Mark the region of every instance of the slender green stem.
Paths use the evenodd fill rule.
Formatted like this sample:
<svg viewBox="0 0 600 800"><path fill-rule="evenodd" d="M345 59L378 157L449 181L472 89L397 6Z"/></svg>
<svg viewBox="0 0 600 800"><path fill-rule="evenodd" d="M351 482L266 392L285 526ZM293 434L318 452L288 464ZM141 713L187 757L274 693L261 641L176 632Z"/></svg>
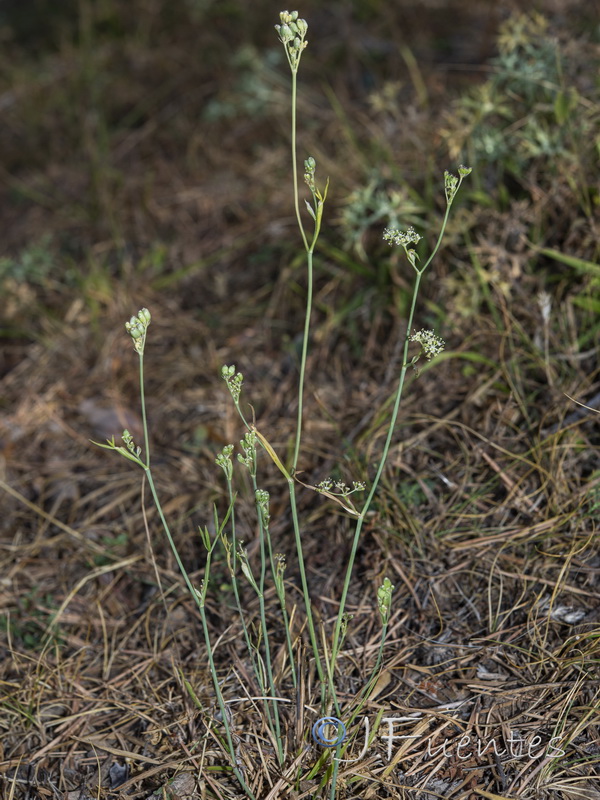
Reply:
<svg viewBox="0 0 600 800"><path fill-rule="evenodd" d="M332 650L332 657L335 662L338 652L338 644L342 621L354 563L362 529L367 513L377 489L387 458L396 426L408 365L409 334L412 326L417 297L422 276L422 272L417 272L414 286L411 307L407 327L407 332L404 345L403 362L398 381L394 405L382 454L372 485L356 525L350 556L348 562L346 573L334 635Z"/></svg>
<svg viewBox="0 0 600 800"><path fill-rule="evenodd" d="M304 229L300 212L300 205L298 178L297 151L297 69L292 69L292 120L291 135L293 184L294 204L297 221L307 255L307 275L308 281L302 349L298 395L298 401L297 422L292 470L292 475L297 467L302 432L304 384L312 307L313 283L313 252L318 234L317 230L310 246Z"/></svg>
<svg viewBox="0 0 600 800"><path fill-rule="evenodd" d="M200 613L208 656L209 666L222 721L226 733L227 745L232 763L233 772L250 800L255 800L253 793L247 785L242 773L236 763L236 754L226 709L214 662L210 637L207 624L203 601L200 599L198 591L194 587L184 566L172 536L156 491L150 468L145 468L145 472L159 516L172 551L190 594L195 601ZM210 553L208 555L205 581L207 581L210 569Z"/></svg>
<svg viewBox="0 0 600 800"><path fill-rule="evenodd" d="M215 667L210 638L204 606L200 605L200 613L204 636L208 654L209 666L213 680L221 717L225 729L227 740L227 744L232 762L233 771L242 788L250 800L256 800L255 796L247 784L236 762L236 755L230 728L227 712L218 681Z"/></svg>
<svg viewBox="0 0 600 800"><path fill-rule="evenodd" d="M299 381L298 400L297 421L294 453L292 465L292 475L296 471L298 460L302 433L303 417L303 401L305 376L308 348L312 308L313 286L313 254L312 250L308 250L307 255L307 295L304 326Z"/></svg>
<svg viewBox="0 0 600 800"><path fill-rule="evenodd" d="M406 375L409 364L408 360L409 342L422 276L437 253L443 237L448 220L452 201L447 203L446 210L438 238L432 252L423 266L419 269L415 267L416 276L412 294L411 306L408 319L403 352L403 361L398 381L394 405L382 454L376 474L356 525L350 556L348 562L338 615L334 633L332 649L332 659L334 663L338 654L339 640L343 616L354 563L363 525L377 489L385 466L394 433L402 398ZM462 182L462 177L458 185Z"/></svg>
<svg viewBox="0 0 600 800"><path fill-rule="evenodd" d="M296 143L297 137L297 69L292 68L292 117L291 130L292 164L293 174L294 196L295 211L299 229L302 237L304 246L307 252L309 251L309 246L302 222L299 205L298 173L297 162L297 147Z"/></svg>
<svg viewBox="0 0 600 800"><path fill-rule="evenodd" d="M330 800L335 800L336 796L337 786L337 782L339 767L342 745L340 744L335 747L335 756L333 760L333 769L330 790Z"/></svg>
<svg viewBox="0 0 600 800"><path fill-rule="evenodd" d="M271 540L268 527L264 527L263 519L257 503L257 514L259 522L260 538L261 568L259 583L259 593L264 596L264 591L266 576L266 560L265 541L268 549L270 566L274 577L276 570ZM284 597L279 597L283 615L289 657L294 687L296 687L297 681L290 634L288 617ZM235 402L235 406L242 421L248 430L252 430L241 410L239 402ZM256 498L258 488L255 475L251 475L253 490ZM264 636L267 648L268 642L265 623ZM231 503L232 497L231 482L228 480ZM285 471L286 479L290 482L291 476ZM275 703L276 717L278 714L278 707ZM261 446L265 447L264 442L259 439ZM275 695L274 688L271 694Z"/></svg>
<svg viewBox="0 0 600 800"><path fill-rule="evenodd" d="M334 663L332 658L330 658L327 647L324 634L323 635L323 659L325 663L330 698L334 705L336 715L339 717L341 712L337 698L337 694L335 690L334 675Z"/></svg>
<svg viewBox="0 0 600 800"><path fill-rule="evenodd" d="M435 257L443 239L453 200L447 203L446 209L439 234L434 247L429 257L419 271L424 273ZM462 183L463 178L461 177L458 184L457 191Z"/></svg>
<svg viewBox="0 0 600 800"><path fill-rule="evenodd" d="M224 700L218 679L212 651L212 646L208 629L203 601L192 583L180 556L164 514L156 489L150 467L149 442L145 400L143 361L143 349L140 353L140 393L146 452L146 464L144 470L158 514L172 551L187 588L199 609L208 656L209 666L222 721L226 734L227 746L232 763L233 771L238 781L250 800L256 800L236 762L236 754ZM209 581L211 550L208 550L205 574L205 582Z"/></svg>
<svg viewBox="0 0 600 800"><path fill-rule="evenodd" d="M301 218L298 179L297 148L297 69L292 68L292 110L291 133L293 185L294 204L298 225L307 255L307 292L298 393L298 405L294 452L291 472L292 476L297 469L302 433L304 388L312 308L313 284L313 252L318 236L318 228L316 223L312 241L309 245ZM312 612L311 601L306 576L295 494L295 485L292 480L288 481L295 539L310 640L321 685L323 702L325 697L325 676L321 662Z"/></svg>
<svg viewBox="0 0 600 800"><path fill-rule="evenodd" d="M269 685L272 701L273 715L275 723L275 729L273 735L276 743L280 765L284 760L280 721L276 692L272 667L272 662L266 618L264 595L260 592L259 597L259 604L262 632L264 643L267 678Z"/></svg>
<svg viewBox="0 0 600 800"><path fill-rule="evenodd" d="M250 425L247 421L243 413L239 404L239 401L234 401L234 404L239 415L245 427L249 430L252 429Z"/></svg>
<svg viewBox="0 0 600 800"><path fill-rule="evenodd" d="M299 61L295 61L291 58L289 49L285 47L292 74L291 121L291 140L294 206L298 225L307 257L307 292L298 393L298 407L294 451L291 470L291 476L295 473L298 463L302 433L304 388L312 308L313 286L313 252L319 234L324 197L319 194L317 204L317 196L313 189L313 199L315 203L314 216L315 226L310 246L304 228L300 211L300 203L298 179L297 140L297 73ZM325 677L319 651L312 612L311 601L307 583L296 502L294 481L288 478L293 525L310 640L321 685L323 702L325 698Z"/></svg>
<svg viewBox="0 0 600 800"><path fill-rule="evenodd" d="M240 620L247 649L253 668L258 683L262 694L266 694L262 673L256 658L244 616L237 581L237 543L234 499L231 481L227 478L228 491L231 514L231 534L232 538L231 551L231 580L237 609ZM269 711L265 701L265 710L270 723Z"/></svg>
<svg viewBox="0 0 600 800"><path fill-rule="evenodd" d="M285 633L288 656L291 671L293 687L297 688L297 677L292 644L289 619L286 606L285 593L284 587L280 593L276 583L276 588L281 608ZM276 567L269 527L265 531L270 564L272 575L276 576ZM283 575L282 577L282 587L283 585Z"/></svg>
<svg viewBox="0 0 600 800"><path fill-rule="evenodd" d="M388 623L384 623L378 653L375 665L368 680L363 688L358 706L353 710L351 715L346 724L349 726L360 712L369 698L375 686L377 678L378 678L383 657L384 648L387 636L388 627Z"/></svg>
<svg viewBox="0 0 600 800"><path fill-rule="evenodd" d="M150 460L149 437L145 399L144 376L144 355L143 350L139 354L139 381L142 415L145 450L145 464L148 469L150 466Z"/></svg>
<svg viewBox="0 0 600 800"><path fill-rule="evenodd" d="M295 493L295 485L292 479L288 483L294 533L298 558L302 589L306 613L310 639L318 675L322 688L322 693L324 693L325 681L325 676L320 657L312 612L311 600L307 582L306 574L303 556L300 530Z"/></svg>
<svg viewBox="0 0 600 800"><path fill-rule="evenodd" d="M266 568L265 529L260 511L257 507L259 526L260 572L258 587L258 592L260 615L268 682L272 699L273 716L275 723L275 729L273 733L276 742L280 764L284 761L279 712L272 666L272 661L269 637L266 618L264 595ZM254 493L256 498L257 486L255 475L253 473L252 478Z"/></svg>

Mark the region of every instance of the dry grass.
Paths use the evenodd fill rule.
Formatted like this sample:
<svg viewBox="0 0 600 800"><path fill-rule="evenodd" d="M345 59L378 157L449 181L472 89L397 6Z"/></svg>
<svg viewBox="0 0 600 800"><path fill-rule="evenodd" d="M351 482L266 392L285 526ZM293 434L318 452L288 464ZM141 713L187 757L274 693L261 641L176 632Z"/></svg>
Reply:
<svg viewBox="0 0 600 800"><path fill-rule="evenodd" d="M5 620L0 637L0 791L6 798L239 798L228 773L199 624L138 473L88 443L140 426L133 352L121 325L142 304L153 311L152 335L146 352L148 405L157 480L184 561L197 581L205 558L195 529L210 522L212 504L227 506L213 456L242 433L219 376L221 364L237 364L261 428L283 453L293 437L297 339L304 298L287 183L285 86L259 72L268 90L269 112L207 122L201 111L210 100L240 102L229 54L246 41L271 47L268 11L262 8L245 32L234 18L210 12L201 36L206 57L198 60L197 31L140 2L140 28L124 13L122 40L100 35L89 46L61 44L36 73L32 56L11 43L13 66L2 64L6 120L0 139L6 163L2 193L5 254L16 260L27 250L38 272L5 276L0 423L0 606ZM386 574L396 585L385 665L374 693L358 717L339 779L338 798L600 798L599 440L597 414L569 418L576 407L564 395L598 403L598 355L594 273L575 274L540 258L527 237L548 225L538 243L589 261L597 260L598 211L583 216L569 182L532 171L525 190L480 206L472 196L458 214L420 313L423 323L443 327L449 350L441 361L413 378L390 462L360 548L348 605L353 617L337 668L340 702L351 711L376 658L379 630L374 591ZM448 64L482 63L493 46L497 17L485 3L454 3L423 27L417 7L361 20L334 3L330 14L308 7L323 28L315 52L347 117L324 102L318 68L307 69L303 111L312 121L305 138L332 177L336 208L377 163L388 186L401 174L433 223L437 216L424 164L434 156L445 167L441 134L450 93L485 78L485 69L451 70ZM407 299L407 272L377 244L377 223L359 238L371 261L343 245L339 227L326 236L317 285L301 478L314 485L339 468L344 479L367 476L382 444ZM303 622L285 493L273 472L263 482L272 494L272 537L288 558L290 612L302 681L292 690L275 594L267 598L285 726L285 766L279 769L233 612L226 572L218 560L207 603L216 654L246 777L259 799L326 797L327 757L309 741L320 697L302 640ZM306 524L305 551L310 582L324 631L332 632L350 540L350 521L308 490L298 496ZM399 58L385 49L394 41L413 43L428 98L419 95L419 78L402 73L402 116L367 105L372 78L395 77ZM450 16L486 33L480 54L458 28L446 41L447 58L430 56ZM252 556L255 537L250 490L240 500L239 523ZM550 287L554 304L547 324L535 297ZM340 24L349 32L346 47L332 46ZM541 755L550 742L565 755ZM373 740L363 748L365 717ZM587 4L570 4L577 20Z"/></svg>

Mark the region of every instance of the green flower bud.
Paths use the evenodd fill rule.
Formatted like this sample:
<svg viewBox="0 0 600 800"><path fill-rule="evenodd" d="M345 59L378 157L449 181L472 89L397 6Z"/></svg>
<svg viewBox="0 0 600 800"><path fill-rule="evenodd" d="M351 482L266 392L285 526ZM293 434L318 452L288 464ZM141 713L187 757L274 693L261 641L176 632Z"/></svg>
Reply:
<svg viewBox="0 0 600 800"><path fill-rule="evenodd" d="M260 595L260 591L252 572L249 562L247 551L243 547L240 542L238 549L238 556L241 569L244 575L249 582L256 593Z"/></svg>
<svg viewBox="0 0 600 800"><path fill-rule="evenodd" d="M451 203L456 193L458 186L459 181L457 177L451 173L446 170L444 174L445 184L445 192L447 203Z"/></svg>
<svg viewBox="0 0 600 800"><path fill-rule="evenodd" d="M413 267L416 267L416 263L418 259L418 255L416 251L414 249L410 249L405 252L410 263Z"/></svg>
<svg viewBox="0 0 600 800"><path fill-rule="evenodd" d="M388 625L391 607L391 598L394 587L386 576L383 583L379 588L377 592L378 608L381 619L383 625Z"/></svg>
<svg viewBox="0 0 600 800"><path fill-rule="evenodd" d="M294 34L290 27L286 24L281 26L279 31L280 37L283 43L286 43L290 41L294 38Z"/></svg>
<svg viewBox="0 0 600 800"><path fill-rule="evenodd" d="M255 495L257 505L264 528L268 528L270 521L269 502L270 496L268 492L264 490L257 489Z"/></svg>
<svg viewBox="0 0 600 800"><path fill-rule="evenodd" d="M226 479L229 483L232 479L233 475L233 466L231 457L233 450L233 445L230 444L225 446L220 454L218 454L215 460L217 465L221 467L225 473Z"/></svg>

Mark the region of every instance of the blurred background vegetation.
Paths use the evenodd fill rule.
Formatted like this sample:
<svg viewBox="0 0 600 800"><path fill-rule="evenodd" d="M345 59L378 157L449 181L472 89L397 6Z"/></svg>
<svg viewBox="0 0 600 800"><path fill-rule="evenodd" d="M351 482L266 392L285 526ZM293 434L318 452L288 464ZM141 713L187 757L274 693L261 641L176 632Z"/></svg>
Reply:
<svg viewBox="0 0 600 800"><path fill-rule="evenodd" d="M0 270L7 301L2 328L13 341L39 336L48 315L63 315L75 298L83 299L94 321L126 286L139 297L141 285L182 295L178 301L204 307L212 294L221 295L251 276L240 264L251 258L253 280L271 280L297 245L289 212L288 73L272 25L278 11L269 2L253 2L251 13L242 2L71 0L60 2L4 2L0 18L3 46L0 58L3 254ZM310 21L310 51L301 68L301 155L312 153L332 186L325 248L331 261L379 289L390 281L378 235L387 222L430 226L438 211L441 171L465 160L475 169L468 211L454 227L462 240L467 232L479 256L468 275L446 269L447 307L473 314L490 283L506 293L521 273L544 270L561 293L576 279L578 303L598 312L598 306L579 284L586 265L570 265L535 248L554 249L594 264L597 259L598 71L598 5L594 2L501 3L444 1L391 3L357 0L353 2L308 3L300 12ZM489 237L484 228L499 215L503 236Z"/></svg>

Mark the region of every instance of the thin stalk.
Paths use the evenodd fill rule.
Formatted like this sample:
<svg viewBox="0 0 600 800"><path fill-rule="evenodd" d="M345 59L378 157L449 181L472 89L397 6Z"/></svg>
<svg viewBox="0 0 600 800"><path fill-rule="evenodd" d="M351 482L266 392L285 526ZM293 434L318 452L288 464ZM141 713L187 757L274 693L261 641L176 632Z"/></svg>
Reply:
<svg viewBox="0 0 600 800"><path fill-rule="evenodd" d="M294 690L297 686L297 679L296 668L294 659L292 642L291 638L289 617L287 611L285 599L285 595L278 592L282 614L286 639L286 643ZM269 554L270 565L272 574L276 575L276 568L269 528L266 528L267 545Z"/></svg>
<svg viewBox="0 0 600 800"><path fill-rule="evenodd" d="M285 477L288 484L294 534L300 572L303 596L306 612L310 639L319 677L322 687L322 696L325 697L325 676L320 658L312 612L310 596L306 575L302 548L300 528L295 495L295 482L291 475L280 461L267 441L260 433L255 431L261 445L266 451Z"/></svg>
<svg viewBox="0 0 600 800"><path fill-rule="evenodd" d="M292 68L292 110L291 133L292 161L295 211L299 229L301 234L305 250L309 252L309 246L302 222L299 205L299 197L297 167L297 147L296 143L297 137L297 69Z"/></svg>
<svg viewBox="0 0 600 800"><path fill-rule="evenodd" d="M294 533L299 564L303 595L311 644L322 690L322 698L325 699L325 678L318 647L312 612L311 603L306 577L295 495L295 485L292 478L297 468L302 433L303 415L303 398L312 306L313 284L313 251L319 234L324 198L315 188L311 187L315 204L313 215L315 226L310 246L304 228L300 211L300 204L298 179L297 138L297 74L301 51L296 51L290 46L287 32L282 34L282 40L292 75L291 107L291 139L294 206L298 226L307 255L308 283L298 393L298 407L294 451L291 470L291 475L287 478L291 505ZM304 32L299 31L303 42L307 24L302 21L304 26ZM281 18L285 22L283 12Z"/></svg>
<svg viewBox="0 0 600 800"><path fill-rule="evenodd" d="M375 665L367 682L362 690L359 705L353 710L349 719L346 723L349 727L360 712L369 698L375 686L377 677L378 678L383 657L383 653L388 631L388 622L383 625L381 638Z"/></svg>
<svg viewBox="0 0 600 800"><path fill-rule="evenodd" d="M174 556L191 596L195 601L200 613L208 656L209 666L222 721L225 730L228 750L232 763L233 771L241 786L251 800L256 800L255 796L247 785L242 773L236 764L235 750L225 704L221 690L214 662L211 643L205 614L204 605L190 579L181 559L162 509L153 480L151 470L147 466L145 472L160 519ZM210 552L207 561L206 581L207 582L210 569Z"/></svg>
<svg viewBox="0 0 600 800"><path fill-rule="evenodd" d="M337 782L342 745L340 744L336 746L334 760L332 777L330 791L330 800L335 800L337 787Z"/></svg>
<svg viewBox="0 0 600 800"><path fill-rule="evenodd" d="M422 276L439 250L448 220L452 201L448 201L446 210L439 235L432 253L421 268L414 267L416 274L406 332L403 351L403 362L398 381L394 405L382 454L376 474L356 525L351 551L347 567L334 634L332 649L332 660L334 664L338 654L339 640L343 616L355 559L362 529L368 512L379 484L387 459L395 429L403 393L405 379L409 364L408 357L410 333L412 327ZM463 181L461 176L457 189Z"/></svg>
<svg viewBox="0 0 600 800"><path fill-rule="evenodd" d="M237 765L234 745L224 700L216 671L204 607L204 602L193 585L180 556L164 514L156 489L150 467L149 441L145 399L143 360L144 353L143 349L139 352L140 362L140 394L146 453L146 458L144 470L161 522L177 564L190 594L199 609L208 656L209 666L223 725L225 730L228 748L234 774L250 800L256 800ZM205 580L208 584L212 549L208 550L205 574Z"/></svg>
<svg viewBox="0 0 600 800"><path fill-rule="evenodd" d="M292 670L294 687L296 684L296 675L292 652L292 648L289 631L287 612L285 606L285 602L280 600L284 617L288 650ZM258 512L259 523L261 527L261 590L264 593L265 572L263 568L265 564L264 543L262 529L262 518L260 512ZM234 405L243 423L248 430L253 429L245 418L238 402L234 398ZM267 530L267 534L270 562L273 575L275 575L275 567L270 537ZM288 472L283 467L288 484L294 485ZM255 476L252 476L253 488L256 496L257 485ZM262 447L265 448L265 444L263 440L259 438ZM265 640L267 643L266 632L265 632Z"/></svg>
<svg viewBox="0 0 600 800"><path fill-rule="evenodd" d="M338 654L338 645L343 616L354 563L362 529L367 513L377 489L387 458L391 444L399 412L408 364L409 335L412 325L418 292L422 276L422 271L416 273L416 276L404 347L403 362L398 382L393 410L380 462L370 490L356 525L352 546L347 568L334 635L332 650L332 657L334 662Z"/></svg>
<svg viewBox="0 0 600 800"><path fill-rule="evenodd" d="M258 586L259 590L258 594L261 624L264 647L268 681L272 698L273 712L275 723L274 737L276 741L280 765L284 760L280 721L273 673L271 653L266 617L264 594L266 571L265 533L263 521L259 509L258 513L259 527L260 573ZM252 475L253 488L256 497L257 486L255 475Z"/></svg>
<svg viewBox="0 0 600 800"><path fill-rule="evenodd" d="M323 657L325 664L325 668L327 673L327 677L330 694L330 697L334 705L335 711L339 718L341 713L336 694L334 680L334 673L333 660L329 657L327 645L324 632L322 632L323 641L322 645L323 649Z"/></svg>
<svg viewBox="0 0 600 800"><path fill-rule="evenodd" d="M248 653L250 657L254 672L262 694L265 695L266 691L262 673L255 657L254 651L244 616L238 587L236 574L237 568L237 544L234 500L231 481L227 480L229 500L231 511L231 532L232 536L231 567L231 577L236 606L240 619ZM265 700L265 709L270 726L273 724L269 713L269 709Z"/></svg>
<svg viewBox="0 0 600 800"><path fill-rule="evenodd" d="M246 793L250 800L257 800L248 786L239 767L237 766L235 752L226 708L217 678L209 632L204 607L199 605L204 637L206 641L209 664L209 668L211 672L219 706L221 718L226 732L227 744L232 762L233 771L242 788Z"/></svg>
<svg viewBox="0 0 600 800"><path fill-rule="evenodd" d="M323 671L317 640L312 612L310 593L308 587L302 549L299 521L298 517L295 494L295 485L293 480L288 480L288 485L289 491L294 533L298 558L301 581L310 639L316 666L319 678L322 688L322 694L324 697L325 681L325 675Z"/></svg>
<svg viewBox="0 0 600 800"><path fill-rule="evenodd" d="M145 451L145 464L148 469L150 466L150 460L149 437L145 399L144 376L144 355L143 350L139 354L139 380L141 404Z"/></svg>
<svg viewBox="0 0 600 800"><path fill-rule="evenodd" d="M291 473L292 477L297 469L302 432L304 387L312 308L313 284L313 251L318 236L319 228L316 223L312 241L309 245L302 221L300 210L297 155L297 69L290 63L292 70L292 88L291 141L294 205L298 225L307 255L307 292L298 393L298 405L296 433ZM295 539L310 640L321 685L323 702L325 697L325 678L318 647L312 612L311 601L307 583L296 502L294 481L288 481Z"/></svg>
<svg viewBox="0 0 600 800"><path fill-rule="evenodd" d="M284 760L280 721L275 688L272 666L272 662L269 641L266 618L264 596L261 592L259 595L259 601L261 624L263 635L267 673L267 677L272 698L273 712L275 723L275 730L272 731L277 745L278 755L280 764L283 764Z"/></svg>
<svg viewBox="0 0 600 800"><path fill-rule="evenodd" d="M308 348L312 308L313 288L313 252L310 248L307 252L307 294L300 369L299 381L297 421L294 453L292 465L292 476L295 472L298 464L303 421L303 401L305 376Z"/></svg>

